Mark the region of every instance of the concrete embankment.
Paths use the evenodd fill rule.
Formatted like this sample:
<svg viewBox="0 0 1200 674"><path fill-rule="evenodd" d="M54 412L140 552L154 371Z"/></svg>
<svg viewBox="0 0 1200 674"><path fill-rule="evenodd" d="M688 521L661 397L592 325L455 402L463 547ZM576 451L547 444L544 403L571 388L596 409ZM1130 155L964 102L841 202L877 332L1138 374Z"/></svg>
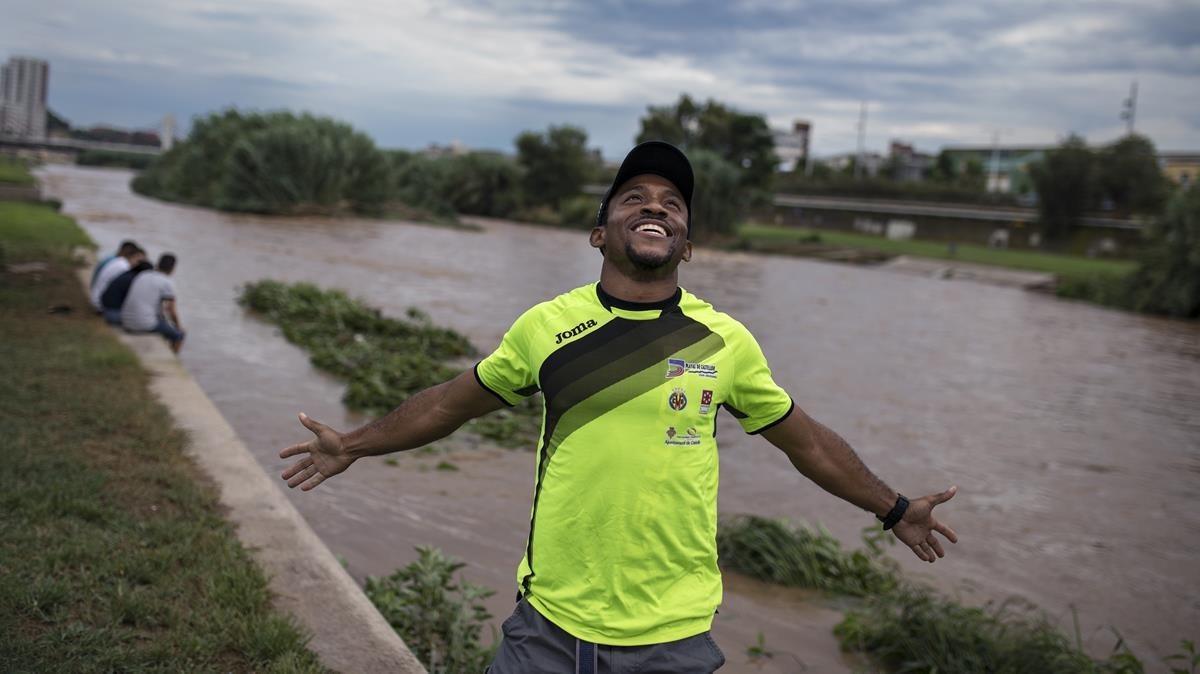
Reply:
<svg viewBox="0 0 1200 674"><path fill-rule="evenodd" d="M313 637L308 645L328 668L341 672L385 672L405 674L424 674L424 668L282 492L279 486L264 472L215 406L159 336L120 334L121 340L134 352L152 377L151 388L170 411L178 426L189 433L188 454L219 488L219 499L242 542L268 576L276 608L292 616ZM80 276L86 286L91 272L85 269Z"/></svg>
<svg viewBox="0 0 1200 674"><path fill-rule="evenodd" d="M1053 274L944 260L898 256L883 264L879 268L903 273L947 279L963 279L991 285L1007 286L1031 289L1052 288L1056 280Z"/></svg>

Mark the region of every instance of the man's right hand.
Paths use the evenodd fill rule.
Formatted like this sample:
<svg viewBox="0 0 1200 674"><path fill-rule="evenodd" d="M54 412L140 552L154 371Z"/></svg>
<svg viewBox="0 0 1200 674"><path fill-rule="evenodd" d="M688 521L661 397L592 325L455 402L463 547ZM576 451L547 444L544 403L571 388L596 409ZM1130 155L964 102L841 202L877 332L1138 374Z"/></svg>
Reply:
<svg viewBox="0 0 1200 674"><path fill-rule="evenodd" d="M300 422L316 436L311 440L285 448L279 454L280 458L302 455L300 459L282 473L281 478L286 480L290 489L300 485L303 492L311 490L329 478L346 470L355 460L345 450L343 439L341 434L301 413L299 417Z"/></svg>

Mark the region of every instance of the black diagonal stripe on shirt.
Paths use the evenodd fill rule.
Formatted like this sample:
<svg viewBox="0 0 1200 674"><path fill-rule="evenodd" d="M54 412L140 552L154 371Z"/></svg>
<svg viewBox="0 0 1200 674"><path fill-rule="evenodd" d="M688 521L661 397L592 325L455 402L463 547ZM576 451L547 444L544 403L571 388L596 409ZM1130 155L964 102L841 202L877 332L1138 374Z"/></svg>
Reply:
<svg viewBox="0 0 1200 674"><path fill-rule="evenodd" d="M574 344L571 353L560 355L566 349L560 349L544 361L540 369L538 380L548 400L552 400L560 391L610 363L628 354L638 351L642 346L671 333L698 323L680 314L671 314L652 320L633 320L615 317L606 327L614 323L626 324L625 329L610 331L603 339L583 340Z"/></svg>

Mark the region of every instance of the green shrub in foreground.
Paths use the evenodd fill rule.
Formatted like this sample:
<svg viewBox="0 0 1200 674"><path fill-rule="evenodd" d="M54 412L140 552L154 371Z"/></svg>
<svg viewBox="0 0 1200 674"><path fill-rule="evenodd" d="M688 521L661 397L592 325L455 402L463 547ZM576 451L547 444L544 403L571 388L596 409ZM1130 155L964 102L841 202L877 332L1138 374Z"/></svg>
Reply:
<svg viewBox="0 0 1200 674"><path fill-rule="evenodd" d="M1093 660L1044 617L1033 612L1015 610L1011 603L980 608L963 606L924 588L905 585L892 592L871 598L864 607L850 611L834 631L844 650L866 653L887 671L932 674L939 672L984 672L996 674L1023 674L1031 672L1050 672L1065 674L1139 674L1144 670L1141 663L1120 641L1109 659Z"/></svg>
<svg viewBox="0 0 1200 674"><path fill-rule="evenodd" d="M821 527L814 530L801 525L791 525L783 521L751 515L739 515L722 520L717 533L718 558L722 567L768 582L789 586L816 589L854 596L861 596L890 592L898 583L893 562L882 555L882 542L892 537L877 527L871 527L876 533L864 533L867 550L843 551L838 540Z"/></svg>
<svg viewBox="0 0 1200 674"><path fill-rule="evenodd" d="M492 658L495 647L483 648L479 641L482 626L492 617L481 602L494 593L490 590L461 580L455 581L454 575L465 565L431 547L417 546L418 560L384 578L369 577L366 582L365 593L431 674L452 674L483 671Z"/></svg>

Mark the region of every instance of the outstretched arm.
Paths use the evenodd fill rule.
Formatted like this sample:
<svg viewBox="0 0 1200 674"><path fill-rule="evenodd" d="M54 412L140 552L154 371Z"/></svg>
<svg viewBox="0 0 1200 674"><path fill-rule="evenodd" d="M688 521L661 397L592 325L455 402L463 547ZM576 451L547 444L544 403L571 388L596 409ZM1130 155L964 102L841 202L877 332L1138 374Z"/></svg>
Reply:
<svg viewBox="0 0 1200 674"><path fill-rule="evenodd" d="M887 515L900 495L872 473L844 439L796 407L786 419L763 433L765 438L786 454L796 469L830 493L880 516ZM958 488L952 487L945 491L910 501L902 519L893 528L893 533L922 560L932 562L945 555L940 541L932 534L936 531L952 542L957 542L957 536L951 528L935 519L932 514L933 507L952 498Z"/></svg>
<svg viewBox="0 0 1200 674"><path fill-rule="evenodd" d="M421 447L449 435L467 421L504 406L498 398L481 387L471 372L467 371L451 380L417 393L383 417L344 435L302 414L299 421L316 436L308 441L288 447L279 453L280 458L300 456L299 460L282 473L282 478L293 488L300 484L302 491L311 490L330 477L342 472L360 458Z"/></svg>

